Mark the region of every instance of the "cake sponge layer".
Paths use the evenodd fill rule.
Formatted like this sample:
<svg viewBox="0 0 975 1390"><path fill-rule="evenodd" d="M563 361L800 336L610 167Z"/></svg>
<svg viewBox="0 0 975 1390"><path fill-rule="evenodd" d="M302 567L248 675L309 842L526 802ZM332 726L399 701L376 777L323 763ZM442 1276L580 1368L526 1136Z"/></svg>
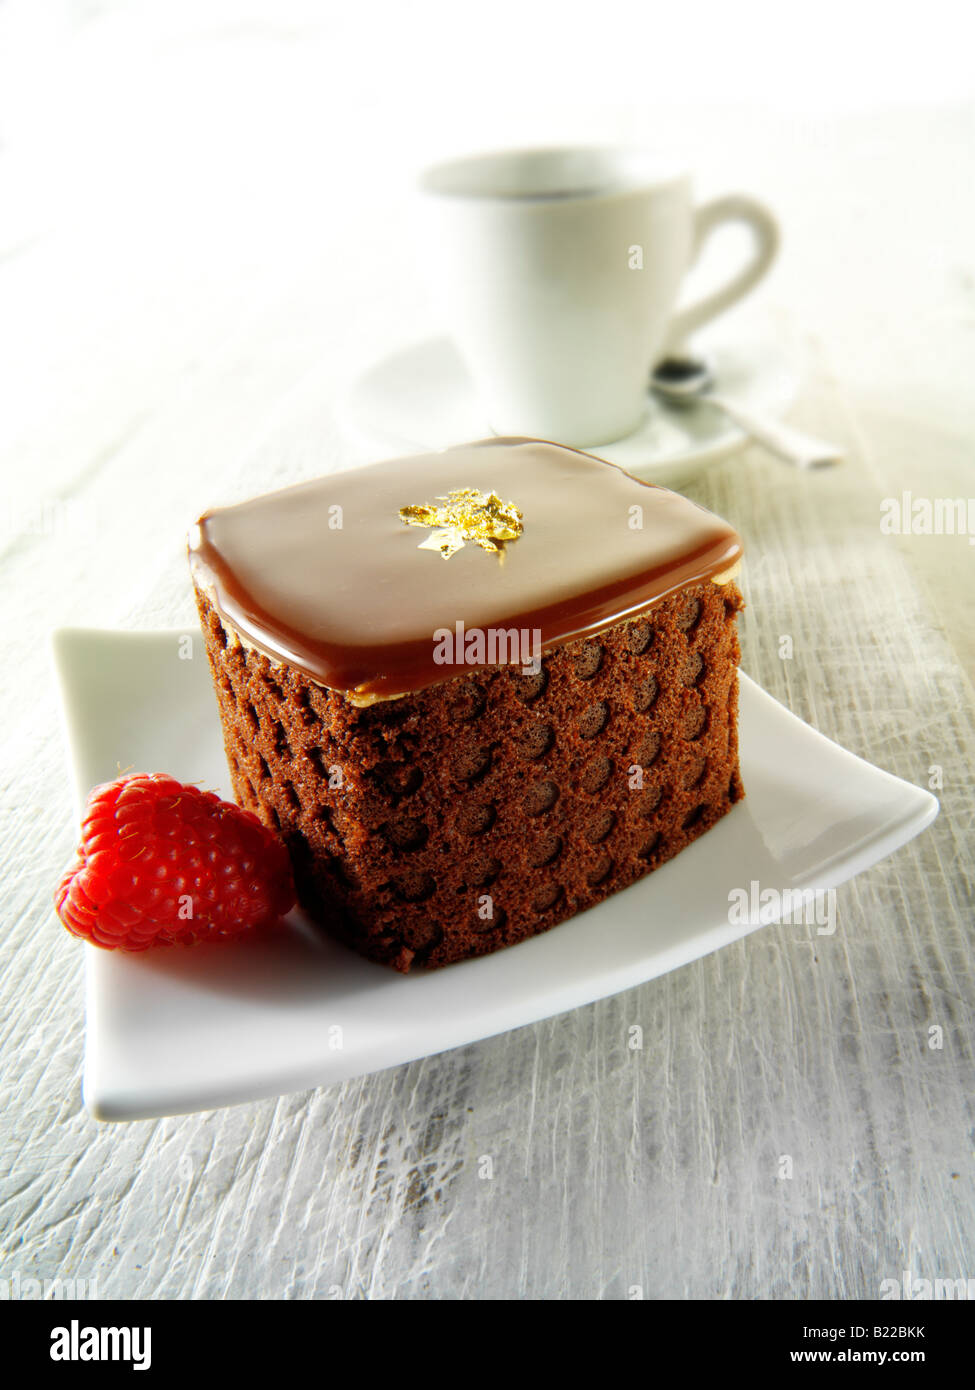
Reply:
<svg viewBox="0 0 975 1390"><path fill-rule="evenodd" d="M403 697L364 708L244 643L198 587L197 599L217 695L234 791L240 802L281 833L291 852L302 902L311 915L365 956L407 972L413 965L440 966L519 942L606 898L670 859L714 824L742 797L737 740L737 615L743 601L734 583L703 582L688 587L592 638L569 641L544 656L536 675L508 666L460 674Z"/></svg>

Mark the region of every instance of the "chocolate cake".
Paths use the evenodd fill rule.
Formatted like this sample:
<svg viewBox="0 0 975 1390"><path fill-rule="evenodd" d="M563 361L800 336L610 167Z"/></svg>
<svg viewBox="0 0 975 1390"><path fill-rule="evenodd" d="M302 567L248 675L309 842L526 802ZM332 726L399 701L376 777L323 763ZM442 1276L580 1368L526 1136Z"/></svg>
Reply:
<svg viewBox="0 0 975 1390"><path fill-rule="evenodd" d="M737 744L737 614L743 602L733 580L742 548L732 528L686 499L640 481L590 455L536 440L493 440L338 474L204 515L190 539L191 564L236 797L285 838L305 908L362 955L405 971L481 955L536 935L636 881L700 837L742 797Z"/></svg>

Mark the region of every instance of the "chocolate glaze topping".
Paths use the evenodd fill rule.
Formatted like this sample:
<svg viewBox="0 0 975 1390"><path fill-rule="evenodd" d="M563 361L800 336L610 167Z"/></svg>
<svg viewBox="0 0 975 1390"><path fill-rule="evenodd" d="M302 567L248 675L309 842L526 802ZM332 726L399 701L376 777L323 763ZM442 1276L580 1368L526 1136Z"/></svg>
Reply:
<svg viewBox="0 0 975 1390"><path fill-rule="evenodd" d="M543 651L631 618L686 585L721 577L735 567L742 553L739 537L726 523L678 494L640 482L610 463L559 445L528 439L491 439L437 453L390 461L308 482L202 516L189 541L194 581L209 594L223 621L246 642L275 661L291 664L323 686L351 694L357 702L406 694L458 674L458 668L434 662L437 629L539 629ZM397 514L403 505L427 503L465 486L496 493L522 510L525 531L497 556L470 542L446 560L437 551L417 548L428 533L405 524ZM642 529L633 521L642 508Z"/></svg>

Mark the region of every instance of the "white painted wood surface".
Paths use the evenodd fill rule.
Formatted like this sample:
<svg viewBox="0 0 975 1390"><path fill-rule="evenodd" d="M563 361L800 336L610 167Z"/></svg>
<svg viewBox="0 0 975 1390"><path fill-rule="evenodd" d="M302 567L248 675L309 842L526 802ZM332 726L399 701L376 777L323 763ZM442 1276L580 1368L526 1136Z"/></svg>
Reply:
<svg viewBox="0 0 975 1390"><path fill-rule="evenodd" d="M0 465L3 483L3 894L0 1079L0 1278L95 1278L102 1296L475 1298L766 1297L876 1297L883 1278L975 1277L973 1062L974 548L963 536L884 536L879 525L886 496L975 496L975 203L970 176L975 107L955 104L960 59L946 43L945 103L878 111L892 91L830 114L786 102L777 118L755 105L697 110L670 87L654 105L634 80L624 89L604 74L585 100L549 77L540 88L519 56L502 106L488 101L497 40L464 82L448 69L439 102L417 96L437 77L414 6L373 33L345 7L272 6L71 7L2 50L8 78L0 168ZM705 192L750 186L780 210L786 251L763 302L806 366L796 421L849 447L848 464L830 473L799 477L752 450L713 469L691 494L737 523L746 541L744 665L765 687L829 736L898 775L927 786L932 764L943 768L942 816L924 836L839 891L836 937L779 925L663 980L531 1028L334 1089L158 1123L98 1127L82 1109L82 953L53 920L49 895L75 838L45 638L55 624L163 626L192 617L181 545L186 524L209 504L358 460L334 424L334 405L354 368L432 327L405 233L405 188L415 166L449 151L513 140L659 138L662 129L691 153ZM939 95L923 51L912 71ZM581 70L558 38L565 80ZM644 1028L642 1052L626 1047L631 1024ZM794 637L794 659L779 659L780 636ZM418 14L448 25L447 11L427 5Z"/></svg>

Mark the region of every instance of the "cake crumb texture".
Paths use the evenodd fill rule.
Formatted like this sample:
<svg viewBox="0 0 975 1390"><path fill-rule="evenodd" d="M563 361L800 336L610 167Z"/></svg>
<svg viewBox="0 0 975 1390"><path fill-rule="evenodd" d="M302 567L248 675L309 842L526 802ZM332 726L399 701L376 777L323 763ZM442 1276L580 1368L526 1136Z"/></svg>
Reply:
<svg viewBox="0 0 975 1390"><path fill-rule="evenodd" d="M299 895L308 913L361 954L407 972L413 965L438 966L516 944L591 906L668 861L712 826L742 797L737 738L737 613L744 604L736 585L707 582L685 588L639 617L550 651L534 676L512 666L458 674L418 692L363 708L239 642L198 588L197 600L217 695L234 792L239 802L281 833L291 853Z"/></svg>

